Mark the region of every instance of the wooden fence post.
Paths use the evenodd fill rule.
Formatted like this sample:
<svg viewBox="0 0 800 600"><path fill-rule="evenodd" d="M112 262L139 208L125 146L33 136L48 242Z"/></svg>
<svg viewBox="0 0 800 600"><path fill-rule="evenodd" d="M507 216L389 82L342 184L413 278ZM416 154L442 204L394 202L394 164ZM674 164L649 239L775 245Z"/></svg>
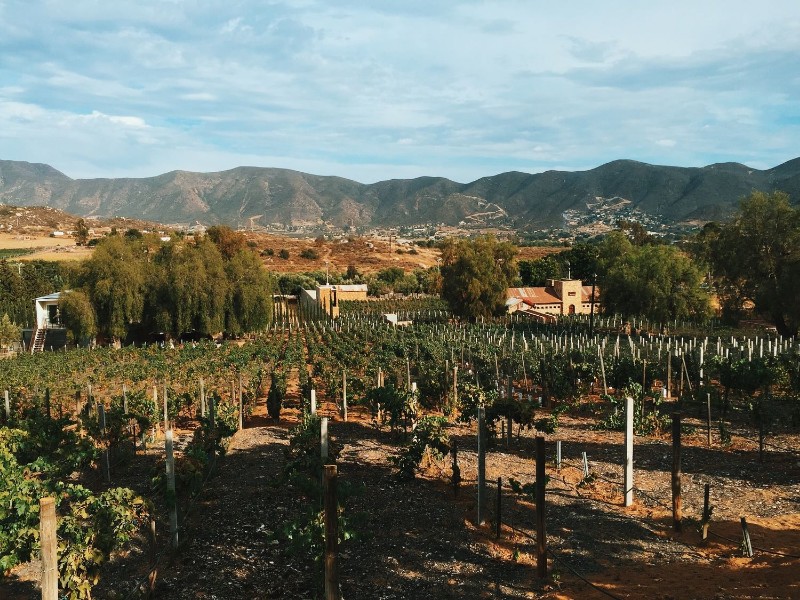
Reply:
<svg viewBox="0 0 800 600"><path fill-rule="evenodd" d="M485 407L478 407L478 455L477 476L478 480L477 509L478 514L477 519L478 525L483 525L485 522L485 508L486 500L485 477L485 452L486 438Z"/></svg>
<svg viewBox="0 0 800 600"><path fill-rule="evenodd" d="M496 510L495 529L496 537L499 538L501 537L502 525L502 478L498 476L497 483Z"/></svg>
<svg viewBox="0 0 800 600"><path fill-rule="evenodd" d="M458 497L458 493L461 479L460 468L458 464L458 453L457 443L454 439L451 446L452 462L452 473L451 482L454 488L454 495Z"/></svg>
<svg viewBox="0 0 800 600"><path fill-rule="evenodd" d="M537 574L539 578L547 578L547 552L545 518L545 495L546 487L545 482L546 478L545 469L545 440L543 436L536 436L536 514L537 534L536 538L537 546Z"/></svg>
<svg viewBox="0 0 800 600"><path fill-rule="evenodd" d="M204 383L204 379L200 378L199 382L200 388L200 397L201 417L204 418L206 417L206 401Z"/></svg>
<svg viewBox="0 0 800 600"><path fill-rule="evenodd" d="M106 443L103 453L103 465L104 477L107 482L111 482L110 473L110 465L109 448ZM98 406L100 425L102 439L106 442L105 438L106 434L106 421L105 408L103 404L99 404Z"/></svg>
<svg viewBox="0 0 800 600"><path fill-rule="evenodd" d="M173 432L171 428L165 433L166 456L167 496L169 511L171 542L173 548L177 548L179 543L178 534L177 503L175 480L175 470L173 446Z"/></svg>
<svg viewBox="0 0 800 600"><path fill-rule="evenodd" d="M347 392L347 384L346 371L343 370L342 375L342 413L343 419L346 423L348 420Z"/></svg>
<svg viewBox="0 0 800 600"><path fill-rule="evenodd" d="M561 447L562 443L559 439L556 443L556 467L558 472L560 472L562 460L562 449Z"/></svg>
<svg viewBox="0 0 800 600"><path fill-rule="evenodd" d="M743 537L743 550L746 557L751 558L753 557L753 550L748 528L747 522L745 517L741 517L741 522Z"/></svg>
<svg viewBox="0 0 800 600"><path fill-rule="evenodd" d="M633 502L634 479L633 474L633 455L634 433L633 429L634 405L634 400L631 396L625 397L625 434L624 438L625 448L624 481L624 506L631 506Z"/></svg>
<svg viewBox="0 0 800 600"><path fill-rule="evenodd" d="M708 532L711 514L710 501L710 484L706 483L704 487L704 502L702 526L702 539L706 540L708 536Z"/></svg>
<svg viewBox="0 0 800 600"><path fill-rule="evenodd" d="M672 438L673 452L672 475L672 498L673 520L673 528L677 533L682 531L681 471L681 412L672 412Z"/></svg>
<svg viewBox="0 0 800 600"><path fill-rule="evenodd" d="M42 568L41 579L41 600L58 600L58 575L57 542L57 522L55 508L55 499L51 497L40 498L40 537Z"/></svg>
<svg viewBox="0 0 800 600"><path fill-rule="evenodd" d="M329 447L328 434L328 417L322 417L320 431L321 429L321 437L320 442L321 446L321 457L324 463L328 458Z"/></svg>
<svg viewBox="0 0 800 600"><path fill-rule="evenodd" d="M171 430L169 422L168 403L168 398L166 382L165 380L163 387L163 405L164 431Z"/></svg>
<svg viewBox="0 0 800 600"><path fill-rule="evenodd" d="M337 465L324 465L324 518L325 540L325 600L339 600L338 543L338 513L337 490Z"/></svg>

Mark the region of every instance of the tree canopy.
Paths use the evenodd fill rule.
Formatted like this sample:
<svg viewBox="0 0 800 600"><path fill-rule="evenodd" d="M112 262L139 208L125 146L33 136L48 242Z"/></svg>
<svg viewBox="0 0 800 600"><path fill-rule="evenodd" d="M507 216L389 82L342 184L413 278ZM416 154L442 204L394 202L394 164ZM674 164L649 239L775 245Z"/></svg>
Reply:
<svg viewBox="0 0 800 600"><path fill-rule="evenodd" d="M87 294L79 290L62 293L59 299L59 309L61 316L61 320L71 337L73 342L80 345L86 345L97 333L95 313Z"/></svg>
<svg viewBox="0 0 800 600"><path fill-rule="evenodd" d="M665 322L675 319L691 318L702 319L707 318L710 312L709 296L702 286L702 273L686 254L673 246L659 245L635 246L623 233L615 232L607 237L599 248L599 265L601 272L599 281L601 302L604 311L629 316L645 316L656 321Z"/></svg>
<svg viewBox="0 0 800 600"><path fill-rule="evenodd" d="M790 205L788 195L780 191L771 193L754 192L742 201L739 209L732 222L721 226L706 227L696 239L694 245L696 254L707 261L715 276L723 314L731 320L737 319L746 303L752 302L758 312L771 321L781 335L796 335L800 326L800 211Z"/></svg>
<svg viewBox="0 0 800 600"><path fill-rule="evenodd" d="M101 241L92 257L82 267L76 278L78 288L85 290L96 313L98 332L108 339L124 339L132 324L142 324L152 332L163 332L178 336L191 332L203 335L215 335L222 332L236 335L265 328L272 318L272 280L253 251L243 245L234 251L236 242L223 235L225 250L233 252L229 258L211 238L189 238L163 243L153 236L133 237L110 236Z"/></svg>
<svg viewBox="0 0 800 600"><path fill-rule="evenodd" d="M448 239L443 243L441 272L442 280L442 298L447 301L454 313L460 316L475 318L483 316L487 317L499 315L505 310L506 292L517 277L516 247L508 242L500 242L491 235L472 240L462 239Z"/></svg>

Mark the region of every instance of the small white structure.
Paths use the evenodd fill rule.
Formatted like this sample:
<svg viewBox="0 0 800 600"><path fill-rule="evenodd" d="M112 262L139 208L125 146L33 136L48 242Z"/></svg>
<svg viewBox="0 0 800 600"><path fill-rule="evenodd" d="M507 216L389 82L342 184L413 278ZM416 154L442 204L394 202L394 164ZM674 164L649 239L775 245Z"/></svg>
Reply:
<svg viewBox="0 0 800 600"><path fill-rule="evenodd" d="M35 299L36 329L46 329L55 326L59 326L59 320L58 303L61 296L64 292L58 292Z"/></svg>

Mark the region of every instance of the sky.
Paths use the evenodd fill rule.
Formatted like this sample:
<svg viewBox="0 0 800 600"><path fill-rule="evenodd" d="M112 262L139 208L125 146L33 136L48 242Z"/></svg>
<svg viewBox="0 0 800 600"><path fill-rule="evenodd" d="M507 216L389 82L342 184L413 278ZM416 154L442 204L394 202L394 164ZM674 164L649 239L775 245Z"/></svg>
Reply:
<svg viewBox="0 0 800 600"><path fill-rule="evenodd" d="M331 0L263 1L237 0L0 0L0 159L48 163L73 178L154 176L172 170L219 171L243 165L288 168L320 175L337 175L365 183L394 178L442 176L464 183L506 171L586 170L619 158L686 167L733 161L763 170L800 156L800 1L580 1Z"/></svg>

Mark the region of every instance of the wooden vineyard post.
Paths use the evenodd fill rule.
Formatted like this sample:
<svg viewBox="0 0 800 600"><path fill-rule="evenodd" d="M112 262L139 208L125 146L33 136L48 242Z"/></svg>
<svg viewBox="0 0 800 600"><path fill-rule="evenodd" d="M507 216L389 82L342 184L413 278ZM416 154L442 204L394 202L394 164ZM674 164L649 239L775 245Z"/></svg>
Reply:
<svg viewBox="0 0 800 600"><path fill-rule="evenodd" d="M672 373L671 362L672 352L668 350L667 355L667 398L670 399L672 398Z"/></svg>
<svg viewBox="0 0 800 600"><path fill-rule="evenodd" d="M244 418L243 409L243 389L242 376L241 371L238 376L238 394L239 416L239 421L238 425L239 431L243 431L243 422Z"/></svg>
<svg viewBox="0 0 800 600"><path fill-rule="evenodd" d="M150 572L148 578L149 587L147 597L150 598L154 592L157 575L157 543L156 522L154 518L151 518L149 523L150 527Z"/></svg>
<svg viewBox="0 0 800 600"><path fill-rule="evenodd" d="M483 525L485 521L486 489L485 488L485 450L486 438L485 407L478 407L478 448L477 483L478 487L477 494L477 521L478 525Z"/></svg>
<svg viewBox="0 0 800 600"><path fill-rule="evenodd" d="M127 387L125 383L124 382L122 386L123 406L123 412L126 416L128 413Z"/></svg>
<svg viewBox="0 0 800 600"><path fill-rule="evenodd" d="M315 415L317 411L316 398L316 390L311 388L310 393L310 409L311 415Z"/></svg>
<svg viewBox="0 0 800 600"><path fill-rule="evenodd" d="M204 418L206 417L206 402L204 384L204 379L200 378L199 382L200 390L200 397L201 417Z"/></svg>
<svg viewBox="0 0 800 600"><path fill-rule="evenodd" d="M411 385L410 364L410 360L408 356L406 356L406 365L407 385L407 389L411 390Z"/></svg>
<svg viewBox="0 0 800 600"><path fill-rule="evenodd" d="M451 406L454 407L458 406L457 385L457 379L458 365L454 365L453 368L453 402Z"/></svg>
<svg viewBox="0 0 800 600"><path fill-rule="evenodd" d="M4 392L5 408L5 412L6 422L10 421L10 405L9 390L6 389Z"/></svg>
<svg viewBox="0 0 800 600"><path fill-rule="evenodd" d="M556 468L559 473L561 469L562 457L562 443L559 439L556 443Z"/></svg>
<svg viewBox="0 0 800 600"><path fill-rule="evenodd" d="M175 478L175 470L173 446L173 432L171 428L165 433L166 456L167 494L167 502L170 514L169 513L171 544L173 548L177 548L179 543L178 536L177 504Z"/></svg>
<svg viewBox="0 0 800 600"><path fill-rule="evenodd" d="M753 549L749 533L748 526L747 522L745 517L741 517L741 522L743 538L743 543L742 545L745 556L749 558L753 558Z"/></svg>
<svg viewBox="0 0 800 600"><path fill-rule="evenodd" d="M711 404L711 397L710 393L707 393L707 446L711 448L712 442L712 427Z"/></svg>
<svg viewBox="0 0 800 600"><path fill-rule="evenodd" d="M608 391L604 361L602 348L598 345L598 353L600 361L602 378L604 394L608 396Z"/></svg>
<svg viewBox="0 0 800 600"><path fill-rule="evenodd" d="M241 375L240 375L238 392L238 431L243 431L243 400L242 396ZM236 388L234 383L232 383L232 391L234 395L235 400L237 397Z"/></svg>
<svg viewBox="0 0 800 600"><path fill-rule="evenodd" d="M344 421L347 422L348 420L347 391L347 384L346 371L343 370L342 375L342 416Z"/></svg>
<svg viewBox="0 0 800 600"><path fill-rule="evenodd" d="M157 386L155 384L153 387L153 393L154 415L158 414L159 407L158 400ZM155 439L156 429L156 423L154 419L153 426L153 439Z"/></svg>
<svg viewBox="0 0 800 600"><path fill-rule="evenodd" d="M109 449L106 443L103 453L103 467L104 477L107 483L111 481L110 474L110 464ZM106 421L105 408L103 404L98 405L101 435L105 445L106 427Z"/></svg>
<svg viewBox="0 0 800 600"><path fill-rule="evenodd" d="M458 493L461 479L460 468L458 464L457 446L457 442L453 440L451 449L452 459L452 473L451 482L454 488L454 495L458 497Z"/></svg>
<svg viewBox="0 0 800 600"><path fill-rule="evenodd" d="M545 482L546 478L545 469L545 440L543 436L536 436L536 520L537 532L536 539L537 547L536 551L537 557L537 574L539 578L547 578L547 552L545 518L545 496L546 486Z"/></svg>
<svg viewBox="0 0 800 600"><path fill-rule="evenodd" d="M339 600L338 543L338 513L337 490L337 465L324 465L324 520L325 542L325 600Z"/></svg>
<svg viewBox="0 0 800 600"><path fill-rule="evenodd" d="M672 475L672 499L673 521L673 529L677 532L682 532L682 511L681 488L681 412L674 412L672 415L672 440L673 452Z"/></svg>
<svg viewBox="0 0 800 600"><path fill-rule="evenodd" d="M495 527L496 538L501 538L502 524L502 478L498 476L497 483L496 510Z"/></svg>
<svg viewBox="0 0 800 600"><path fill-rule="evenodd" d="M320 435L320 440L321 456L323 463L327 461L328 457L329 450L328 429L328 418L323 416L321 420Z"/></svg>
<svg viewBox="0 0 800 600"><path fill-rule="evenodd" d="M710 503L710 484L706 483L704 487L704 504L702 522L702 539L706 540L708 536L708 532L711 514Z"/></svg>
<svg viewBox="0 0 800 600"><path fill-rule="evenodd" d="M164 431L171 430L169 421L168 404L168 398L166 382L164 382L163 389L163 413L164 427Z"/></svg>
<svg viewBox="0 0 800 600"><path fill-rule="evenodd" d="M634 400L631 396L625 397L625 434L624 438L625 448L624 481L624 506L631 506L633 503L633 491L634 487L633 470L633 451L634 435L633 426Z"/></svg>
<svg viewBox="0 0 800 600"><path fill-rule="evenodd" d="M55 508L55 499L51 497L40 498L40 535L42 570L41 577L41 600L58 600L58 570L57 547L57 522Z"/></svg>

